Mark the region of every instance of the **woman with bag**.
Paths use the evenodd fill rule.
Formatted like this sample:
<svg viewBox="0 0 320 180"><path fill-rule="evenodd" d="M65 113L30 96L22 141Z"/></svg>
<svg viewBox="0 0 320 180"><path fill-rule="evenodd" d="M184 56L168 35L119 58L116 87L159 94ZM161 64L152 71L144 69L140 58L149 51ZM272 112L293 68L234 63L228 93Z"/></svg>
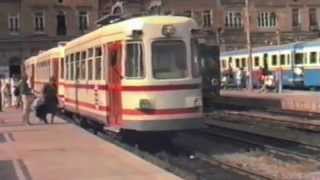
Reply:
<svg viewBox="0 0 320 180"><path fill-rule="evenodd" d="M55 80L52 76L49 81L49 83L45 84L42 91L43 100L43 104L38 107L38 111L39 111L42 117L42 120L46 123L48 123L46 117L47 114L51 114L51 123L53 123L54 119L55 116L58 110L58 104L57 89L56 85ZM41 114L42 110L44 114L44 115Z"/></svg>

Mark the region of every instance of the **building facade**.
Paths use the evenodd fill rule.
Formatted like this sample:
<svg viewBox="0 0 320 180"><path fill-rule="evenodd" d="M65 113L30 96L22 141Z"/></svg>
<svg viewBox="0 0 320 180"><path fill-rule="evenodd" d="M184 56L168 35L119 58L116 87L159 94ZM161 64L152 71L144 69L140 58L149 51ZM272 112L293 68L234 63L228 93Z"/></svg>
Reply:
<svg viewBox="0 0 320 180"><path fill-rule="evenodd" d="M100 0L99 16L118 13L127 14L125 13L134 14L134 11L142 11L146 14L151 14L180 15L194 18L202 28L207 40L209 44L215 44L219 43L221 46L221 50L232 50L246 47L246 29L250 26L251 37L253 46L260 46L282 44L299 40L307 40L314 39L319 37L320 23L320 0L249 0L249 12L250 22L248 27L246 21L245 0L153 0Z"/></svg>
<svg viewBox="0 0 320 180"><path fill-rule="evenodd" d="M90 31L96 28L96 20L98 16L98 0L0 0L0 75L7 75L20 74L20 66L24 59L36 54L41 50L45 50L57 46L57 43L61 41L67 41Z"/></svg>

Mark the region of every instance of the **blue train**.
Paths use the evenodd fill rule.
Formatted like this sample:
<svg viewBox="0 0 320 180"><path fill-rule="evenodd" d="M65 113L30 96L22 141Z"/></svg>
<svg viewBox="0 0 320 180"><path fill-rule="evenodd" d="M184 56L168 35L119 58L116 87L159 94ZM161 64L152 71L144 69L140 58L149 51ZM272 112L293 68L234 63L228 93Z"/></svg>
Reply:
<svg viewBox="0 0 320 180"><path fill-rule="evenodd" d="M320 39L315 40L306 42L297 42L289 44L254 48L252 52L253 82L255 86L258 82L258 72L262 70L265 73L273 73L276 71L282 71L282 80L284 88L305 89L320 89ZM221 54L220 62L221 66L221 72L230 71L234 73L241 69L248 72L248 49L240 50L225 52Z"/></svg>

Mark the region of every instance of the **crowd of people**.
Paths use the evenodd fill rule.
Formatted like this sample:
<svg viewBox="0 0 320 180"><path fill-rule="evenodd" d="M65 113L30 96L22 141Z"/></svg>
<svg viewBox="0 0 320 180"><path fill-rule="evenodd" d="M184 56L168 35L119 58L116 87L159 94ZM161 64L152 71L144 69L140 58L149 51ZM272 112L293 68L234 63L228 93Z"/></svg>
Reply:
<svg viewBox="0 0 320 180"><path fill-rule="evenodd" d="M1 79L1 90L2 102L2 106L5 110L11 108L22 109L22 120L26 125L31 125L30 117L30 113L34 110L36 116L42 121L48 125L47 115L51 114L51 123L54 123L54 118L58 110L58 102L57 91L56 80L52 77L49 82L45 84L40 92L36 92L32 87L28 77L25 73L21 78L14 76L11 78L5 79Z"/></svg>
<svg viewBox="0 0 320 180"><path fill-rule="evenodd" d="M253 75L253 88L258 89L258 92L274 92L272 91L280 92L282 89L282 74L281 70L276 70L278 71L271 72L261 67L260 66L259 70L254 72ZM249 72L244 70L245 69L241 68L235 71L230 67L222 73L222 78L221 82L222 88L226 89L235 88L240 89L244 89L248 87L249 81Z"/></svg>

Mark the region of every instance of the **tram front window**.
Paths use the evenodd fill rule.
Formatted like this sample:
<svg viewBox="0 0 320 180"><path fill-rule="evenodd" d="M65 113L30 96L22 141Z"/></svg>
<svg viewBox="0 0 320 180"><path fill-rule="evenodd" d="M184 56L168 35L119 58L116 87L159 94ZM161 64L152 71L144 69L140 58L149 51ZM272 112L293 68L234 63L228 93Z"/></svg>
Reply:
<svg viewBox="0 0 320 180"><path fill-rule="evenodd" d="M156 41L152 43L152 64L153 76L157 79L179 79L187 77L187 68L186 51L186 47L184 42L179 40L169 40L167 41L163 40L161 41Z"/></svg>

